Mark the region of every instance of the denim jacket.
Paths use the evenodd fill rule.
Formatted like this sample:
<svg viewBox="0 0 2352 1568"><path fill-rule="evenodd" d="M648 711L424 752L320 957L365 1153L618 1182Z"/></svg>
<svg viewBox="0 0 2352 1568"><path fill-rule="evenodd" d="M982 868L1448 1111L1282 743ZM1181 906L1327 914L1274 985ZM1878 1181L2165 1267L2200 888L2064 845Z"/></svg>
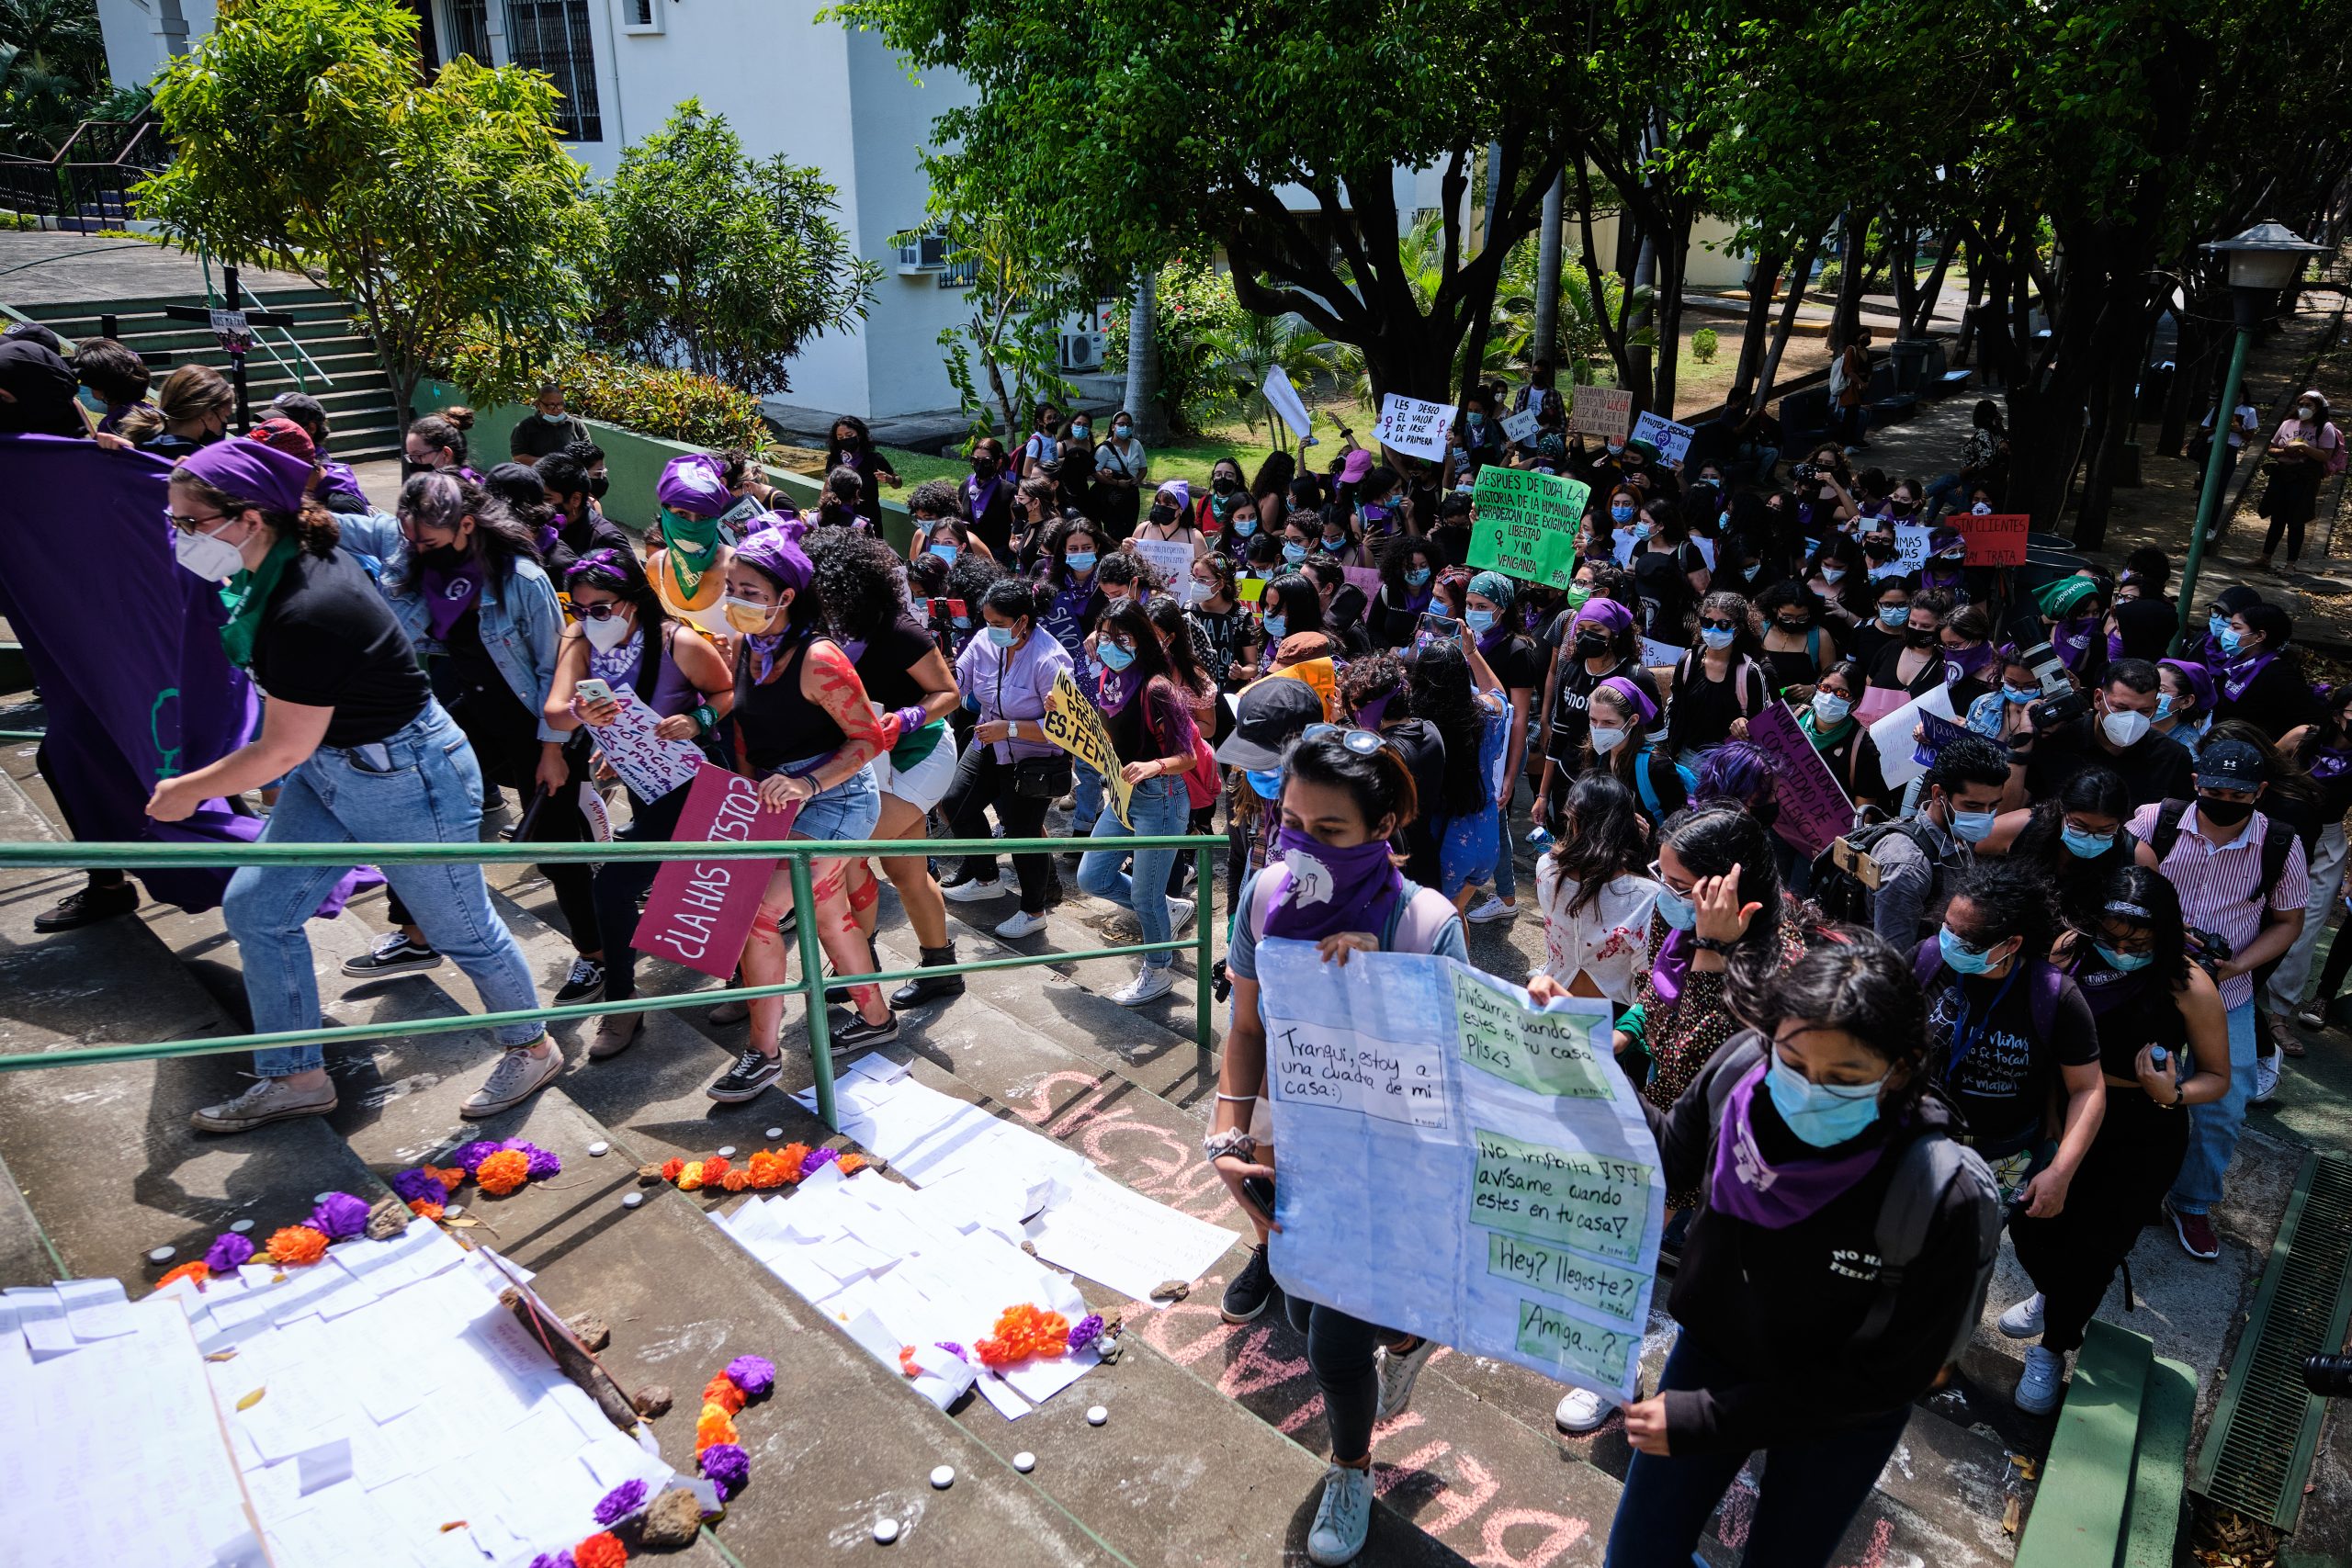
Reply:
<svg viewBox="0 0 2352 1568"><path fill-rule="evenodd" d="M493 579L484 580L477 610L481 637L486 652L516 696L537 719L537 738L543 742L565 740L567 735L547 724L542 708L551 689L565 620L551 580L537 562L516 560L503 587ZM373 513L341 516L341 545L357 557L379 561L379 583L404 632L421 654L439 653L442 647L430 637L427 608L405 560L411 548L392 515ZM409 581L411 587L396 590L388 585L394 581Z"/></svg>

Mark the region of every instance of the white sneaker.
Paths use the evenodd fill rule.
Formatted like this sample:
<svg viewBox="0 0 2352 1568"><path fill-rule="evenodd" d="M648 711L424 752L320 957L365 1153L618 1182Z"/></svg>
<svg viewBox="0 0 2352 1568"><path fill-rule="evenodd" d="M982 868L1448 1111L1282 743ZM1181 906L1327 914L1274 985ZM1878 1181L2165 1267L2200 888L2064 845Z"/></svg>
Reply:
<svg viewBox="0 0 2352 1568"><path fill-rule="evenodd" d="M1515 907L1505 904L1498 896L1490 895L1467 912L1465 919L1472 923L1484 923L1514 918L1517 912Z"/></svg>
<svg viewBox="0 0 2352 1568"><path fill-rule="evenodd" d="M944 898L952 902L976 902L993 899L1001 896L1002 888L999 881L971 881L943 887L942 892Z"/></svg>
<svg viewBox="0 0 2352 1568"><path fill-rule="evenodd" d="M2030 1338L2041 1335L2044 1327L2044 1296L2037 1292L2007 1309L1999 1316L1997 1327L2003 1335L2011 1338Z"/></svg>
<svg viewBox="0 0 2352 1568"><path fill-rule="evenodd" d="M1322 1495L1307 1541L1308 1561L1321 1568L1334 1568L1351 1562L1362 1552L1368 1535L1374 1491L1370 1470L1332 1465L1327 1471Z"/></svg>
<svg viewBox="0 0 2352 1568"><path fill-rule="evenodd" d="M1171 965L1156 967L1147 964L1140 966L1135 980L1108 997L1115 1004L1126 1007L1139 1006L1169 994L1176 987Z"/></svg>
<svg viewBox="0 0 2352 1568"><path fill-rule="evenodd" d="M1197 912L1197 902L1192 899L1170 898L1167 903L1171 938L1182 935L1193 922Z"/></svg>
<svg viewBox="0 0 2352 1568"><path fill-rule="evenodd" d="M2248 1100L2252 1104L2266 1104L2273 1099L2283 1073L2284 1053L2276 1053L2268 1056L2256 1056L2253 1089Z"/></svg>
<svg viewBox="0 0 2352 1568"><path fill-rule="evenodd" d="M2064 1355L2036 1345L2027 1349L2024 1370L2016 1387L2013 1402L2019 1410L2031 1415L2045 1415L2056 1408L2061 1402L2065 1377Z"/></svg>
<svg viewBox="0 0 2352 1568"><path fill-rule="evenodd" d="M562 1054L543 1037L537 1043L548 1045L544 1055L536 1055L529 1045L506 1048L483 1085L460 1106L460 1116L469 1119L481 1119L505 1111L537 1092L560 1073L564 1064Z"/></svg>
<svg viewBox="0 0 2352 1568"><path fill-rule="evenodd" d="M1047 921L1044 914L1032 914L1025 911L1016 911L1013 915L994 927L994 934L1002 939L1016 940L1033 935L1046 929Z"/></svg>
<svg viewBox="0 0 2352 1568"><path fill-rule="evenodd" d="M1565 1394L1556 1405L1555 1415L1555 1426L1562 1431L1573 1434L1589 1433L1604 1426L1616 1408L1615 1404L1599 1393L1581 1388L1572 1388Z"/></svg>
<svg viewBox="0 0 2352 1568"><path fill-rule="evenodd" d="M1412 1350L1399 1354L1381 1346L1376 1362L1379 1394L1376 1419L1384 1421L1392 1419L1405 1410L1420 1371L1438 1348L1436 1342L1423 1337Z"/></svg>

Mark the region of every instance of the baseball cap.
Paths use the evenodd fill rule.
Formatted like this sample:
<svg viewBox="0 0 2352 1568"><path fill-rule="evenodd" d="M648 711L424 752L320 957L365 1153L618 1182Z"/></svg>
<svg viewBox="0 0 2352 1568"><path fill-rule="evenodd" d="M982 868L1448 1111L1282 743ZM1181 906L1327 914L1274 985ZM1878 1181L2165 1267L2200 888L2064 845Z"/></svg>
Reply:
<svg viewBox="0 0 2352 1568"><path fill-rule="evenodd" d="M1279 675L1263 678L1245 689L1235 701L1236 728L1214 752L1220 765L1263 772L1279 767L1286 747L1308 727L1326 718L1321 700L1313 688L1298 678Z"/></svg>
<svg viewBox="0 0 2352 1568"><path fill-rule="evenodd" d="M2265 761L2260 752L2246 741L2225 739L2210 742L2199 752L2194 777L2199 787L2237 791L2254 791L2265 782Z"/></svg>
<svg viewBox="0 0 2352 1568"><path fill-rule="evenodd" d="M264 421L253 428L249 438L305 461L315 461L314 446L308 433L291 420L284 417L274 417Z"/></svg>
<svg viewBox="0 0 2352 1568"><path fill-rule="evenodd" d="M1345 455L1340 468L1340 483L1359 483L1368 472L1374 462L1374 455L1369 449L1358 448Z"/></svg>

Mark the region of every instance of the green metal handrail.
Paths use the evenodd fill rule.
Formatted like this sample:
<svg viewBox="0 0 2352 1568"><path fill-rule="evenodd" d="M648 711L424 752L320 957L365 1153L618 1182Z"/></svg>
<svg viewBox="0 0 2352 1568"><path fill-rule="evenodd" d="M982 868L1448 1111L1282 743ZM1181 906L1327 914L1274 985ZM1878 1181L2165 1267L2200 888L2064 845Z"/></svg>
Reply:
<svg viewBox="0 0 2352 1568"><path fill-rule="evenodd" d="M1051 853L1080 847L1191 850L1195 856L1196 889L1204 899L1214 885L1213 853L1227 840L1205 835L1139 835L1101 840L1073 839L727 842L615 840L587 843L191 843L30 841L0 843L0 870L101 866L129 871L250 865L375 865L413 863L539 863L678 860L784 860L791 878L796 913L814 908L811 860L905 855L917 846L925 855ZM168 1058L566 1021L605 1014L673 1010L731 999L750 1000L797 994L804 997L819 1116L838 1132L830 1023L822 994L829 988L1192 950L1195 960L1195 1043L1213 1049L1210 921L1198 919L1193 938L827 977L813 919L796 919L802 978L775 985L700 989L676 995L311 1030L74 1048L44 1053L0 1053L0 1072Z"/></svg>

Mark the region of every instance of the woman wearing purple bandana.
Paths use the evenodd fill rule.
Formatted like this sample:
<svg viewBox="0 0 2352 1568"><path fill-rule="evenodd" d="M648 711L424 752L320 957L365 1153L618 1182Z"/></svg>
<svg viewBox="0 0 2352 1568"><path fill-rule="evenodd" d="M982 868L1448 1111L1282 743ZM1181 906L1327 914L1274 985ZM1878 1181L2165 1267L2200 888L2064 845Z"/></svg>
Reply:
<svg viewBox="0 0 2352 1568"><path fill-rule="evenodd" d="M1276 1292L1263 1244L1275 1224L1275 1159L1264 1088L1267 1044L1259 996L1258 943L1274 938L1316 942L1325 961L1344 965L1354 952L1433 953L1467 963L1463 922L1442 895L1408 881L1396 869L1389 844L1417 811L1413 778L1396 748L1371 732L1317 726L1290 748L1283 759L1272 863L1246 880L1237 896L1227 961L1233 1008L1224 1046L1212 1132L1203 1147L1257 1232L1259 1246L1223 1293L1222 1314L1230 1324L1253 1321ZM1373 1497L1370 1450L1374 1423L1401 1414L1434 1344L1374 1325L1336 1309L1291 1298L1286 1303L1291 1324L1307 1336L1307 1359L1324 1400L1332 1459L1306 1547L1315 1563L1346 1563L1363 1549Z"/></svg>
<svg viewBox="0 0 2352 1568"><path fill-rule="evenodd" d="M2245 719L2276 740L2312 717L2312 694L2298 657L2290 648L2294 622L2284 609L2263 601L2238 609L2216 638L2217 661L2209 665L2216 690L2215 720Z"/></svg>
<svg viewBox="0 0 2352 1568"><path fill-rule="evenodd" d="M1933 1387L1977 1316L1996 1249L2000 1215L1988 1172L1964 1149L1911 1154L1921 1139L1952 1140L1960 1118L1927 1084L1922 1000L1906 959L1868 934L1820 945L1785 971L1739 965L1729 1004L1748 1024L1667 1108L1645 1103L1668 1184L1703 1192L1674 1276L1669 1310L1683 1327L1651 1397L1625 1408L1626 1435L1634 1451L1607 1550L1611 1568L1685 1568L1703 1528L1751 1454L1765 1453L1764 1479L1746 1545L1747 1561L1780 1568L1823 1568L1894 1450L1915 1398ZM1881 1279L1879 1221L1897 1184L1931 1188L1919 1248L1894 1283ZM1529 991L1539 1000L1566 993L1540 976Z"/></svg>

